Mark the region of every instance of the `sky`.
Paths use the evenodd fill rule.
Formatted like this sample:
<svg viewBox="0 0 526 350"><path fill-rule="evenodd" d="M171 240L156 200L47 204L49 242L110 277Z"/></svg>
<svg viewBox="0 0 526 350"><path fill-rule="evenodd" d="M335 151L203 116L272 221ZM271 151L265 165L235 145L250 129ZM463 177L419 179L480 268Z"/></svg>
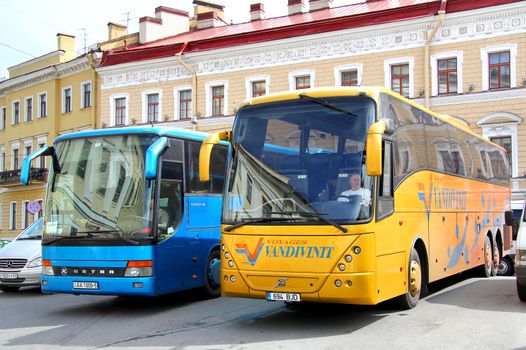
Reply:
<svg viewBox="0 0 526 350"><path fill-rule="evenodd" d="M154 16L154 9L159 6L165 6L186 11L193 15L192 0L93 0L89 1L69 0L0 0L0 80L8 77L7 68L48 53L57 50L56 33L72 35L76 37L76 48L79 54L84 53L84 47L99 42L107 40L107 23L112 22L124 24L128 23L128 33L139 32L139 18L145 16ZM287 15L287 0L221 0L225 7L225 18L227 22L240 23L250 21L249 7L251 3L264 3L266 18ZM345 5L356 1L348 0L334 0L332 7ZM309 0L304 0L307 5Z"/></svg>

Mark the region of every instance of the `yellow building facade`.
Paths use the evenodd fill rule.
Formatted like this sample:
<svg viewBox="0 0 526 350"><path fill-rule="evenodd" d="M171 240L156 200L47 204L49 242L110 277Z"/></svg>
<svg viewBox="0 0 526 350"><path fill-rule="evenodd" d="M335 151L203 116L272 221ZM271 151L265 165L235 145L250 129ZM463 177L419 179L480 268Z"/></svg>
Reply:
<svg viewBox="0 0 526 350"><path fill-rule="evenodd" d="M38 159L33 162L31 171L34 181L28 186L20 186L20 173L23 157L35 150L46 145L51 145L57 136L66 133L93 128L96 118L96 88L97 80L91 54L75 57L75 38L67 35L57 34L58 50L9 68L9 79L0 82L0 237L13 237L39 217L42 211L30 212L26 206L36 200L42 208L45 195L45 184L49 160Z"/></svg>

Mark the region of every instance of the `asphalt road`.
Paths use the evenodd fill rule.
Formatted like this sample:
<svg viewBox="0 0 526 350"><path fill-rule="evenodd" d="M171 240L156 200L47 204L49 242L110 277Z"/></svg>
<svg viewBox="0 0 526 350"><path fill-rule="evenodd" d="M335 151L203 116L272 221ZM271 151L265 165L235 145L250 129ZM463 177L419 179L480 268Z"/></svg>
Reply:
<svg viewBox="0 0 526 350"><path fill-rule="evenodd" d="M457 277L431 287L431 294L423 299L415 309L402 311L389 303L373 306L357 306L318 304L290 306L258 300L227 298L208 300L197 299L194 291L154 299L61 295L43 295L36 289L27 289L8 294L0 292L0 348L29 349L92 349L96 348L113 349L131 348L158 349L352 349L526 349L526 303L521 303L516 294L514 277L476 278Z"/></svg>

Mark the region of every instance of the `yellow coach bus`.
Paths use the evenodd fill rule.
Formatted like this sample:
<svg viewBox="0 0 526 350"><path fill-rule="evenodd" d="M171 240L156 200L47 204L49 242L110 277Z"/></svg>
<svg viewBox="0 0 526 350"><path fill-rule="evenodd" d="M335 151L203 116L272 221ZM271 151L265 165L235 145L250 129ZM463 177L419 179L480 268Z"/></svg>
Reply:
<svg viewBox="0 0 526 350"><path fill-rule="evenodd" d="M403 308L414 307L430 282L476 267L487 277L495 275L500 258L511 246L511 233L505 225L510 219L509 163L503 149L474 133L465 124L454 118L437 114L385 88L358 87L298 90L250 99L238 110L232 131L213 134L202 144L200 158L200 177L207 181L210 151L219 140L230 140L230 154L222 217L221 265L222 295L284 301L330 302L356 304L375 304L395 297Z"/></svg>

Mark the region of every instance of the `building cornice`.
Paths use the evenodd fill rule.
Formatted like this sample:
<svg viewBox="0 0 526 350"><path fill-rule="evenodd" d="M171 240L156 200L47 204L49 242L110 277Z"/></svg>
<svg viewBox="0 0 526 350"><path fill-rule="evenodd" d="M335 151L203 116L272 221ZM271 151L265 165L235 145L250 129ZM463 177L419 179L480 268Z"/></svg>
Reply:
<svg viewBox="0 0 526 350"><path fill-rule="evenodd" d="M32 72L0 82L0 95L6 94L25 88L49 81L64 78L86 70L90 68L89 62L87 57L83 56L73 60L41 69L37 71Z"/></svg>
<svg viewBox="0 0 526 350"><path fill-rule="evenodd" d="M436 96L431 98L430 103L430 107L444 106L448 105L471 104L512 99L526 99L526 88L518 88L514 89L508 89L496 91L487 91L476 93L470 93L457 95L443 96ZM424 99L414 99L415 102L422 105L424 104Z"/></svg>

